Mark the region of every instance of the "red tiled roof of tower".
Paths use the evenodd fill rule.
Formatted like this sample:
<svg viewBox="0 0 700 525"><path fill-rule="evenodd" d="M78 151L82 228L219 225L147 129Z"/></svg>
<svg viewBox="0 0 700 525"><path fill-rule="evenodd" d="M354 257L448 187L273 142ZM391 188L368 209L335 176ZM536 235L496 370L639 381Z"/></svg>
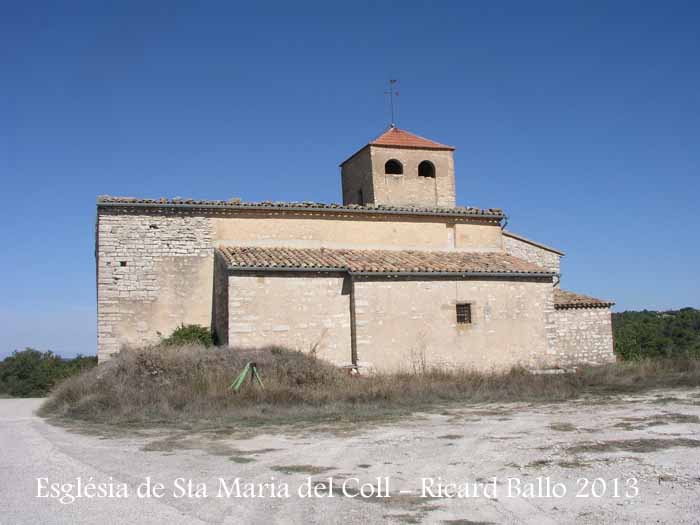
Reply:
<svg viewBox="0 0 700 525"><path fill-rule="evenodd" d="M405 148L425 149L438 150L454 150L454 147L438 143L433 141L398 128L392 127L374 140L368 143L369 145L376 146L381 146Z"/></svg>

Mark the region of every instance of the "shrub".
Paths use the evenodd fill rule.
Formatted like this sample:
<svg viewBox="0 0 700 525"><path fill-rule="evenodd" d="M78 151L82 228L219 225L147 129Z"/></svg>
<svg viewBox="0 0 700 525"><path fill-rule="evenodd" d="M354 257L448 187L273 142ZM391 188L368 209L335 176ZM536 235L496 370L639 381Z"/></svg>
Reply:
<svg viewBox="0 0 700 525"><path fill-rule="evenodd" d="M93 367L98 363L96 357L78 356L72 359L64 359L49 351L43 352L28 348L23 351L16 351L0 363L0 393L16 397L41 397L46 395L54 385L66 378Z"/></svg>
<svg viewBox="0 0 700 525"><path fill-rule="evenodd" d="M171 335L163 339L161 344L167 346L200 345L207 347L213 346L215 342L215 337L210 329L199 325L190 324L188 325L181 324L181 326L175 329Z"/></svg>
<svg viewBox="0 0 700 525"><path fill-rule="evenodd" d="M60 385L41 409L41 414L114 424L149 424L155 422L180 422L207 421L217 425L224 419L237 425L328 420L361 420L411 412L453 402L561 401L587 393L629 392L664 386L700 386L700 360L646 360L581 369L575 374L533 374L522 368L490 373L459 369L430 369L417 373L377 374L368 376L353 376L323 360L303 353L276 348L249 349L207 348L200 346L179 347L176 352L162 345L144 349L124 350L105 365L69 379ZM238 393L231 391L230 386L247 362L257 362L264 387L246 382Z"/></svg>

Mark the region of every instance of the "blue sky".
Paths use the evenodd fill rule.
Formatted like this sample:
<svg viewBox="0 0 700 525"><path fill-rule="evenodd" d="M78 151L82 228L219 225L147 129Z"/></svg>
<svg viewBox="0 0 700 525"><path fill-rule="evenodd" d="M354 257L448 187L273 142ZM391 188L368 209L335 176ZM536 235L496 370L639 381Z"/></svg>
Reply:
<svg viewBox="0 0 700 525"><path fill-rule="evenodd" d="M564 250L563 283L567 289L616 300L618 309L700 307L698 219L700 148L700 3L688 2L401 2L240 3L226 2L13 2L0 7L0 170L4 219L0 228L0 356L29 345L67 355L95 353L94 219L96 195L227 199L340 201L339 161L385 129L389 115L384 89L387 78L399 78L398 126L456 147L458 204L506 209L512 230Z"/></svg>

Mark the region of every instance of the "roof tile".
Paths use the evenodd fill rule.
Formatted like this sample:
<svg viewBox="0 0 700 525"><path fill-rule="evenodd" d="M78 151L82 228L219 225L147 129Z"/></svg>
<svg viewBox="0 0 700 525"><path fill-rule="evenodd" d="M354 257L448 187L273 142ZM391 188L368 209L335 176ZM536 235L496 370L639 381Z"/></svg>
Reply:
<svg viewBox="0 0 700 525"><path fill-rule="evenodd" d="M614 302L603 300L572 292L559 289L554 289L554 305L556 309L581 308L606 308L615 304Z"/></svg>
<svg viewBox="0 0 700 525"><path fill-rule="evenodd" d="M398 128L392 127L374 140L368 143L371 145L378 146L385 146L409 148L440 150L454 150L454 147L438 143Z"/></svg>
<svg viewBox="0 0 700 525"><path fill-rule="evenodd" d="M225 246L218 248L231 269L290 269L317 270L362 273L474 273L516 275L520 274L550 276L554 274L539 266L500 252L493 253L471 252L445 252L373 250L306 248Z"/></svg>

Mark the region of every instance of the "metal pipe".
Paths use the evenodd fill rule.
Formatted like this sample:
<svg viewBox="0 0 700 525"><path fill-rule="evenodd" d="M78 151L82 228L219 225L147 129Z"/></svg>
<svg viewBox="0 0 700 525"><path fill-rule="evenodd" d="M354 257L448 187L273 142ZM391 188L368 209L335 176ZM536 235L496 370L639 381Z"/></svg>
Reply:
<svg viewBox="0 0 700 525"><path fill-rule="evenodd" d="M228 269L233 272L249 272L253 271L264 272L294 272L321 273L346 273L354 277L389 276L395 276L450 277L501 277L505 278L520 277L553 277L556 272L442 272L402 272L398 271L390 272L354 272L344 268L321 267L313 268L285 267L277 266L273 267L259 266L229 266Z"/></svg>
<svg viewBox="0 0 700 525"><path fill-rule="evenodd" d="M552 277L556 274L553 272L350 272L352 275L365 277L370 276L426 276L444 276L467 277L502 277L506 278L511 277Z"/></svg>

